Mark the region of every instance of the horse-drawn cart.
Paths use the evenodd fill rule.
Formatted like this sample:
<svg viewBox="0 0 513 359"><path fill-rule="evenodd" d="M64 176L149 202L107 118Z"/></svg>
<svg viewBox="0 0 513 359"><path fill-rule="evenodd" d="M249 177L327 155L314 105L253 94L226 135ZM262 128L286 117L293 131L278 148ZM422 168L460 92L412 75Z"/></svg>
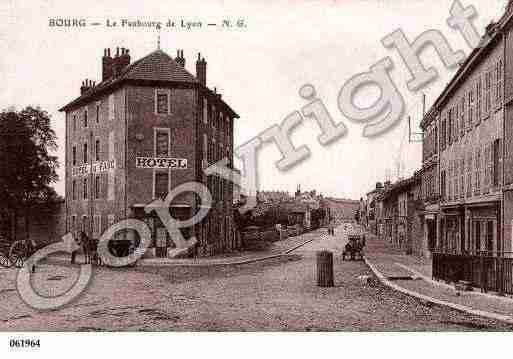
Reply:
<svg viewBox="0 0 513 359"><path fill-rule="evenodd" d="M27 240L20 240L12 242L8 238L4 237L0 237L0 267L8 268L12 266L19 268L23 267L25 262L35 251L34 245Z"/></svg>
<svg viewBox="0 0 513 359"><path fill-rule="evenodd" d="M345 246L342 255L342 259L345 260L347 255L349 259L353 260L357 259L363 260L363 249L365 245L365 238L364 234L360 233L353 233L348 235L348 242Z"/></svg>

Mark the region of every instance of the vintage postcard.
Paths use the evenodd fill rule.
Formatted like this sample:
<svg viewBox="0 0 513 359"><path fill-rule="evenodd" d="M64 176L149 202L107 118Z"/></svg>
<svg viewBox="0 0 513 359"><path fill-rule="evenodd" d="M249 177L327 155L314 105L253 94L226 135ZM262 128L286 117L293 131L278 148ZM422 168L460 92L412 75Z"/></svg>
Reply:
<svg viewBox="0 0 513 359"><path fill-rule="evenodd" d="M503 0L155 1L132 2L91 0L86 2L4 0L0 7L0 333L6 353L42 354L56 338L71 338L67 350L77 351L77 339L94 349L111 337L125 350L108 349L114 355L135 355L128 342L154 340L143 333L254 332L281 335L292 332L345 332L334 340L344 340L350 331L368 333L353 349L377 338L376 332L403 332L400 341L409 341L413 332L511 332L513 328L513 101L513 1ZM296 349L317 336L311 333L288 341ZM473 345L454 346L454 353ZM130 341L116 335L129 332ZM87 348L77 356L93 354Z"/></svg>

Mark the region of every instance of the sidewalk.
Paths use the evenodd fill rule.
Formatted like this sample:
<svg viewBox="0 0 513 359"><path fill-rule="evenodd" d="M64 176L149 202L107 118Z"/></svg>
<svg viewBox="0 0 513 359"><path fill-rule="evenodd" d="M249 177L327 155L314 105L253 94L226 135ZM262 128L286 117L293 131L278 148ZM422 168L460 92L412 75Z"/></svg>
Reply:
<svg viewBox="0 0 513 359"><path fill-rule="evenodd" d="M284 239L273 243L268 250L256 251L240 251L212 257L185 258L183 259L159 258L152 258L142 259L137 262L137 266L214 266L233 265L244 264L274 258L285 255L302 246L314 240L326 235L326 229L322 228L297 236ZM70 264L70 255L59 254L50 257L49 261L60 264ZM83 264L85 260L83 255L79 254L76 258L76 264Z"/></svg>
<svg viewBox="0 0 513 359"><path fill-rule="evenodd" d="M365 260L371 269L385 285L411 296L416 297L424 301L450 307L465 312L507 322L513 324L513 297L502 297L491 294L480 293L476 288L473 292L457 292L452 285L432 280L431 271L431 260L407 255L400 252L390 243L379 239L371 234L366 234Z"/></svg>

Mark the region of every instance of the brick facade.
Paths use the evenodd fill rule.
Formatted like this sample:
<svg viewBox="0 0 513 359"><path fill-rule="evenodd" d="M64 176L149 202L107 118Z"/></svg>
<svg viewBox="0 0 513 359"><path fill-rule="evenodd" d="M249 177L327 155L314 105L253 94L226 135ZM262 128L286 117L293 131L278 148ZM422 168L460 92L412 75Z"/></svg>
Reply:
<svg viewBox="0 0 513 359"><path fill-rule="evenodd" d="M110 51L105 51L103 59L104 68L103 81L97 85L87 81L81 96L61 109L66 112L66 207L67 229L71 231L83 230L96 239L113 223L126 218L137 218L145 221L151 229L155 244L157 236L163 237L163 225L155 213L146 214L143 207L158 198L163 198L177 187L188 182L196 181L208 186L214 200L212 208L203 223L182 231L186 237L196 236L198 244L193 253L199 255L211 255L236 248L240 244L236 240L232 209L233 193L231 183L216 177L204 175L203 168L227 156L229 164L233 163L233 120L239 116L222 100L220 95L206 87L206 61L200 57L197 63L199 79L188 73L183 66L185 61L181 58L173 59L162 51L158 50L131 64L128 50L123 49L120 57L110 58ZM186 192L173 199L170 210L172 215L183 220L192 216L199 209L200 202L192 192ZM77 167L84 165L87 159L87 165L103 163L114 165L95 173L77 173ZM165 163L167 168L153 168L156 163ZM173 246L168 234L164 239L168 246ZM122 62L112 71L104 66L116 66L117 60Z"/></svg>

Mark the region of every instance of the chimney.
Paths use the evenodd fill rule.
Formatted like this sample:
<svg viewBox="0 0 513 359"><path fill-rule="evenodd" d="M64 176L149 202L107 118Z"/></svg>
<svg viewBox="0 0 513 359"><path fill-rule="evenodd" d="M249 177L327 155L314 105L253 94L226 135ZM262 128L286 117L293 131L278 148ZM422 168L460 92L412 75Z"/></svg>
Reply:
<svg viewBox="0 0 513 359"><path fill-rule="evenodd" d="M116 47L116 53L113 59L113 63L112 67L113 71L113 77L117 77L119 74L121 69L119 65L120 61L120 48L118 47Z"/></svg>
<svg viewBox="0 0 513 359"><path fill-rule="evenodd" d="M177 56L175 60L181 67L185 67L185 59L184 57L183 50L177 50Z"/></svg>
<svg viewBox="0 0 513 359"><path fill-rule="evenodd" d="M95 83L92 81L87 79L82 82L82 86L80 88L80 94L82 95L91 89L95 86Z"/></svg>
<svg viewBox="0 0 513 359"><path fill-rule="evenodd" d="M112 76L114 77L119 76L123 68L124 68L130 64L130 58L129 49L116 47L116 54L114 58L112 60Z"/></svg>
<svg viewBox="0 0 513 359"><path fill-rule="evenodd" d="M104 81L112 77L113 75L113 60L110 54L110 48L106 48L108 49L104 49L104 54L102 60L102 81Z"/></svg>
<svg viewBox="0 0 513 359"><path fill-rule="evenodd" d="M121 48L121 53L118 59L118 71L121 71L122 69L130 64L130 60L129 49L123 48Z"/></svg>
<svg viewBox="0 0 513 359"><path fill-rule="evenodd" d="M207 64L204 58L201 58L201 56L199 52L198 54L198 58L196 62L196 76L199 82L205 86L206 86L206 68Z"/></svg>

